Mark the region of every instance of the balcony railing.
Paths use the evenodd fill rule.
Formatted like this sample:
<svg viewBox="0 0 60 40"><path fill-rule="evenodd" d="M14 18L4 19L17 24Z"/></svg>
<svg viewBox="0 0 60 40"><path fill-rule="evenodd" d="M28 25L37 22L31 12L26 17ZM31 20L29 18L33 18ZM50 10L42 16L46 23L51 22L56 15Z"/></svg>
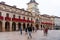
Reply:
<svg viewBox="0 0 60 40"><path fill-rule="evenodd" d="M16 21L17 23L18 19L16 18L12 18L12 21Z"/></svg>
<svg viewBox="0 0 60 40"><path fill-rule="evenodd" d="M26 22L33 23L35 21L26 20L24 19L12 18L12 21L21 22Z"/></svg>
<svg viewBox="0 0 60 40"><path fill-rule="evenodd" d="M11 21L11 18L9 17L5 17L5 20Z"/></svg>

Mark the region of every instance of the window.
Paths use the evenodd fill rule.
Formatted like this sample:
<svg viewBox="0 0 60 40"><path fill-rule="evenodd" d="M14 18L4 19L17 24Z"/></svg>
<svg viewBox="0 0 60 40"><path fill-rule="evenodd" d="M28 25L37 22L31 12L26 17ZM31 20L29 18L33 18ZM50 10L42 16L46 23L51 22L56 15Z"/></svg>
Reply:
<svg viewBox="0 0 60 40"><path fill-rule="evenodd" d="M36 22L39 23L39 19L36 19Z"/></svg>
<svg viewBox="0 0 60 40"><path fill-rule="evenodd" d="M31 20L32 22L32 17Z"/></svg>
<svg viewBox="0 0 60 40"><path fill-rule="evenodd" d="M32 17L32 14L31 15Z"/></svg>
<svg viewBox="0 0 60 40"><path fill-rule="evenodd" d="M25 17L22 18L25 19Z"/></svg>
<svg viewBox="0 0 60 40"><path fill-rule="evenodd" d="M9 14L7 12L6 17L9 17Z"/></svg>
<svg viewBox="0 0 60 40"><path fill-rule="evenodd" d="M20 20L20 15L19 18Z"/></svg>
<svg viewBox="0 0 60 40"><path fill-rule="evenodd" d="M15 15L13 15L13 18L15 18Z"/></svg>
<svg viewBox="0 0 60 40"><path fill-rule="evenodd" d="M38 21L38 19L35 20Z"/></svg>
<svg viewBox="0 0 60 40"><path fill-rule="evenodd" d="M29 21L29 18L28 19Z"/></svg>
<svg viewBox="0 0 60 40"><path fill-rule="evenodd" d="M0 11L0 15L1 17L1 13Z"/></svg>

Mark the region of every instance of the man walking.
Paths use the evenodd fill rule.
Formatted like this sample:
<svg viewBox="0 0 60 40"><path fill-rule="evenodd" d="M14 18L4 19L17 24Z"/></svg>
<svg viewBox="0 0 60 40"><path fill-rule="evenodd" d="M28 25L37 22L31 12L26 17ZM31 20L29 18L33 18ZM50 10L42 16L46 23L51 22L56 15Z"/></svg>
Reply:
<svg viewBox="0 0 60 40"><path fill-rule="evenodd" d="M32 31L32 27L30 26L27 27L28 33L28 40L30 36L31 39L32 37L31 33Z"/></svg>

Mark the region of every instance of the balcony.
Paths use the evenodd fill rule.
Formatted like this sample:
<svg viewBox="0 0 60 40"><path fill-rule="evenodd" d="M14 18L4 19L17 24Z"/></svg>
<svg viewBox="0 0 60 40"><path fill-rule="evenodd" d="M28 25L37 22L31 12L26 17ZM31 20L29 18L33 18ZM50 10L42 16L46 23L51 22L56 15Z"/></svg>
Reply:
<svg viewBox="0 0 60 40"><path fill-rule="evenodd" d="M21 22L26 22L33 23L34 21L27 20L23 19L12 18L12 21Z"/></svg>
<svg viewBox="0 0 60 40"><path fill-rule="evenodd" d="M52 25L54 24L47 22L41 22L41 24L45 24Z"/></svg>
<svg viewBox="0 0 60 40"><path fill-rule="evenodd" d="M11 21L11 18L9 17L5 17L5 20Z"/></svg>
<svg viewBox="0 0 60 40"><path fill-rule="evenodd" d="M12 21L16 21L17 23L18 19L16 18L12 18Z"/></svg>

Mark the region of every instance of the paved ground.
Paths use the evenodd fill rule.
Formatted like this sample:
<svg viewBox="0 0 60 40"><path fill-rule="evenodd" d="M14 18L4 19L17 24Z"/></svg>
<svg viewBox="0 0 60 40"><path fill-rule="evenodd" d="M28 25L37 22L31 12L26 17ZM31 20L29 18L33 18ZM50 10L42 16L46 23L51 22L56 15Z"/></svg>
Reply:
<svg viewBox="0 0 60 40"><path fill-rule="evenodd" d="M60 30L49 30L48 35L46 36L43 35L43 31L39 30L36 32L32 33L32 39L28 39L28 37L23 30L23 35L21 35L19 31L15 32L17 31L13 32L0 32L0 40L60 40Z"/></svg>

